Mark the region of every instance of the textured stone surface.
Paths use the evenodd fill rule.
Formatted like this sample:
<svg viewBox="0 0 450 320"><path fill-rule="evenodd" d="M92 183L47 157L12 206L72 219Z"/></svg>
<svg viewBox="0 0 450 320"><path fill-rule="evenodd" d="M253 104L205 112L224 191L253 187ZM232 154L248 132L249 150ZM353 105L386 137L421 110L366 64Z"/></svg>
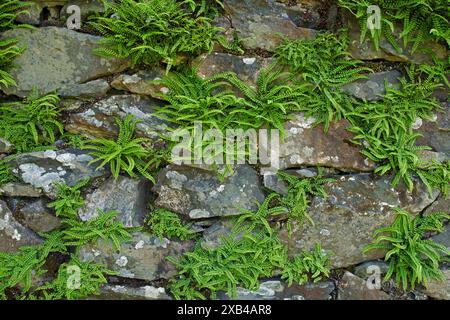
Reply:
<svg viewBox="0 0 450 320"><path fill-rule="evenodd" d="M397 79L403 75L397 70L390 70L392 71L387 71L369 74L367 79L360 79L344 86L342 88L344 91L360 99L369 101L373 101L380 100L382 96L386 93L385 87L385 81L387 81L389 87L394 87L398 88L400 81Z"/></svg>
<svg viewBox="0 0 450 320"><path fill-rule="evenodd" d="M152 237L143 233L134 233L131 241L126 243L122 243L119 251L114 250L111 241L99 240L96 244L83 246L79 252L79 256L82 261L93 261L107 265L110 269L118 272L118 276L129 278L146 280L150 281L160 279L167 279L175 275L176 271L174 267L170 262L165 259L169 256L179 256L184 252L192 249L193 243L189 241L181 242L171 241L165 238L161 241L156 237Z"/></svg>
<svg viewBox="0 0 450 320"><path fill-rule="evenodd" d="M162 89L164 92L163 86L157 84L153 81L161 79L165 72L165 70L161 68L157 68L150 70L141 70L135 73L118 75L111 83L111 86L116 89L126 91L137 94L145 95L154 96L154 97L161 93Z"/></svg>
<svg viewBox="0 0 450 320"><path fill-rule="evenodd" d="M20 247L30 245L34 245L42 243L42 239L32 231L27 228L23 226L15 220L11 212L8 207L4 201L0 200L0 251L7 252L16 252Z"/></svg>
<svg viewBox="0 0 450 320"><path fill-rule="evenodd" d="M101 286L99 295L92 296L85 298L88 300L170 300L171 298L166 292L163 287L155 287L150 285L137 287L132 287L124 285L108 285L110 284Z"/></svg>
<svg viewBox="0 0 450 320"><path fill-rule="evenodd" d="M378 289L369 289L365 280L362 279L349 272L345 272L342 278L339 282L338 287L338 300L389 300L390 298L388 294Z"/></svg>
<svg viewBox="0 0 450 320"><path fill-rule="evenodd" d="M14 183L8 183L0 186L0 195L11 197L40 197L42 194L41 190L34 187L28 184L18 183L12 182Z"/></svg>
<svg viewBox="0 0 450 320"><path fill-rule="evenodd" d="M0 154L3 153L8 153L13 150L13 145L7 140L3 138L0 137Z"/></svg>
<svg viewBox="0 0 450 320"><path fill-rule="evenodd" d="M278 280L268 280L266 281L261 281L260 287L255 291L253 291L241 288L237 288L237 294L235 300L329 300L331 292L335 289L334 283L331 281L324 281L316 283L308 283L304 285L299 285L293 284L290 288L285 282ZM231 300L227 293L221 292L217 294L219 299Z"/></svg>
<svg viewBox="0 0 450 320"><path fill-rule="evenodd" d="M443 281L439 281L433 280L429 282L427 288L422 292L424 293L428 296L436 299L445 300L450 300L450 270L443 270Z"/></svg>
<svg viewBox="0 0 450 320"><path fill-rule="evenodd" d="M353 135L345 129L351 125L345 120L337 122L333 122L330 126L328 133L323 133L323 125L313 126L314 118L310 118L306 119L302 113L293 114L293 119L287 122L285 125L286 136L280 147L280 169L301 167L302 166L322 166L351 171L372 171L376 166L370 161L361 155L359 147L349 142Z"/></svg>
<svg viewBox="0 0 450 320"><path fill-rule="evenodd" d="M14 218L22 224L37 233L44 232L49 232L59 228L61 225L61 220L51 213L43 199L38 199L38 200L29 202L15 212L14 213Z"/></svg>
<svg viewBox="0 0 450 320"><path fill-rule="evenodd" d="M274 50L276 46L282 42L283 36L292 39L309 39L315 37L316 30L300 27L295 24L295 20L298 20L293 13L293 9L279 3L274 0L223 0L225 12L230 18L232 26L238 30L239 37L244 47L248 49L261 49L270 51ZM289 16L288 11L292 14Z"/></svg>
<svg viewBox="0 0 450 320"><path fill-rule="evenodd" d="M6 38L15 37L20 39L19 44L27 47L26 51L14 60L15 67L10 71L18 85L3 89L6 93L21 96L27 96L32 90L36 86L40 92L45 93L72 85L83 83L124 70L129 65L126 61L114 59L104 59L94 55L93 50L98 47L97 42L99 37L77 32L65 28L45 27L34 30L24 29L7 30L2 36Z"/></svg>
<svg viewBox="0 0 450 320"><path fill-rule="evenodd" d="M281 237L288 245L291 254L297 254L301 251L310 250L320 241L323 249L335 253L331 258L334 267L344 267L352 265L368 260L378 259L384 256L384 252L376 250L363 254L362 249L374 240L373 235L374 230L391 224L395 218L393 207L400 207L414 214L420 212L437 198L437 193L430 197L424 185L416 181L413 193L408 193L403 185L399 185L395 190L391 185L391 178L387 176L380 177L367 174L352 175L342 176L335 181L326 185L325 190L328 195L327 200L315 196L310 205L309 214L314 222L314 226L306 223L302 226L294 225L292 237L289 236L286 230L281 231Z"/></svg>
<svg viewBox="0 0 450 320"><path fill-rule="evenodd" d="M119 95L106 98L89 105L81 111L70 114L65 126L67 131L78 134L84 134L95 137L115 137L119 131L115 121L115 117L123 119L129 114L133 115L137 119L142 120L137 125L136 130L138 135L156 138L158 132L165 132L167 127L164 121L152 115L156 107L160 105L160 102L154 99L150 99L136 95Z"/></svg>
<svg viewBox="0 0 450 320"><path fill-rule="evenodd" d="M364 279L366 280L369 276L374 275L375 269L382 276L386 274L388 270L389 266L385 261L377 260L373 261L367 261L362 263L358 265L354 268L354 274L360 278Z"/></svg>
<svg viewBox="0 0 450 320"><path fill-rule="evenodd" d="M96 97L100 97L105 96L110 88L109 84L106 80L102 79L90 81L86 83L70 85L57 90L58 95L62 97L90 98Z"/></svg>
<svg viewBox="0 0 450 320"><path fill-rule="evenodd" d="M97 170L95 164L88 164L93 158L87 152L74 149L57 150L56 152L51 150L20 154L9 162L13 169L13 173L19 177L24 182L35 188L41 189L48 197L54 198L57 191L55 187L55 183L65 183L71 187L84 179L98 177L108 174L104 167Z"/></svg>
<svg viewBox="0 0 450 320"><path fill-rule="evenodd" d="M419 120L416 132L424 136L418 138L416 144L430 146L434 151L439 152L445 154L447 158L450 158L450 104L446 104L444 107L443 112L439 112L435 113L435 121L421 121Z"/></svg>
<svg viewBox="0 0 450 320"><path fill-rule="evenodd" d="M227 177L223 183L219 181L217 174L199 169L183 166L176 166L170 165L159 173L157 186L155 185L154 190L158 195L156 201L156 205L189 217L193 219L209 218L219 216L237 215L241 213L240 209L257 209L257 202L261 203L264 199L264 195L260 186L257 174L250 166L246 165L239 166L231 177Z"/></svg>
<svg viewBox="0 0 450 320"><path fill-rule="evenodd" d="M116 180L112 177L92 193L86 196L85 200L85 204L79 211L79 215L82 220L86 221L98 216L98 209L105 211L115 210L119 212L118 218L126 227L135 227L142 226L147 213L148 213L147 206L150 195L150 182L146 179L134 179L127 177L119 176Z"/></svg>

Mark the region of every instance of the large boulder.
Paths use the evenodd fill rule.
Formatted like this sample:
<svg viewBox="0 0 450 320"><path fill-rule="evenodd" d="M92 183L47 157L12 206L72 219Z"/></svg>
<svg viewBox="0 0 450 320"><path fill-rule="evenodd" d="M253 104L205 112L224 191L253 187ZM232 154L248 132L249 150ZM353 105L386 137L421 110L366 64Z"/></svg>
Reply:
<svg viewBox="0 0 450 320"><path fill-rule="evenodd" d="M280 236L289 248L290 254L294 255L306 250L311 250L316 243L321 243L323 249L335 253L331 258L334 268L346 267L368 260L373 260L383 257L385 252L378 250L363 253L363 248L374 241L374 230L391 225L396 216L393 208L401 208L417 215L437 198L438 192L430 195L425 186L417 181L414 182L414 191L410 194L402 184L395 188L391 187L391 177L385 176L380 177L369 174L343 175L335 181L326 185L325 190L328 196L326 200L317 196L312 199L308 212L315 225L310 225L307 221L303 226L295 223L291 237L287 230L282 230Z"/></svg>
<svg viewBox="0 0 450 320"><path fill-rule="evenodd" d="M65 28L49 27L35 29L15 29L4 32L1 38L18 38L20 46L26 47L25 52L13 61L15 67L11 70L11 74L16 81L18 85L2 89L6 93L23 97L28 95L36 87L42 94L90 81L122 71L128 67L128 62L120 59L107 59L101 58L93 53L94 49L98 48L98 41L100 37L73 31Z"/></svg>

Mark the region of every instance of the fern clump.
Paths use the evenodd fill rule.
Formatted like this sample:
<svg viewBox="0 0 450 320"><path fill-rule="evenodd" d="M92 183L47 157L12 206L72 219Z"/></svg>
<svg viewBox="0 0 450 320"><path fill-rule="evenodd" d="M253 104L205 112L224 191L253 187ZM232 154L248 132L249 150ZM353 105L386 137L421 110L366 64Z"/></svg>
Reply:
<svg viewBox="0 0 450 320"><path fill-rule="evenodd" d="M33 279L35 279L46 272L43 267L49 254L56 252L66 252L66 247L62 240L61 233L57 232L52 233L44 236L46 240L43 244L34 246L26 246L19 248L17 253L0 252L0 299L6 299L6 290L14 288L20 285L22 288L22 293L25 294L30 291L33 284Z"/></svg>
<svg viewBox="0 0 450 320"><path fill-rule="evenodd" d="M151 141L147 138L141 138L135 137L135 132L136 126L139 121L134 119L132 115L127 115L124 121L116 119L116 122L119 128L119 133L116 141L111 140L104 138L93 139L86 143L85 149L94 150L90 154L96 158L89 163L101 162L96 169L109 165L113 177L117 179L121 171L126 172L131 177L136 177L136 171L140 174L155 183L151 170L159 166L163 157L151 148Z"/></svg>
<svg viewBox="0 0 450 320"><path fill-rule="evenodd" d="M290 234L292 231L292 224L295 220L301 224L303 224L306 219L313 225L315 225L308 212L311 196L316 196L326 198L327 195L324 189L324 184L335 181L333 178L323 178L320 171L316 177L310 178L299 178L279 170L278 176L287 183L287 195L280 197L280 205L286 208L288 212L288 220L287 227Z"/></svg>
<svg viewBox="0 0 450 320"><path fill-rule="evenodd" d="M405 290L410 286L413 290L416 283L425 285L426 286L429 280L442 280L442 274L439 268L440 263L447 260L450 252L444 245L438 244L431 239L427 240L422 239L428 231L441 232L444 230L443 220L450 219L450 215L440 212L434 213L428 216L419 216L415 218L408 212L400 209L396 209L397 216L393 224L388 227L377 229L375 232L376 239L374 243L367 246L364 250L364 252L376 249L382 249L386 250L385 260L389 262L389 268L384 280L387 280L395 276L396 283Z"/></svg>
<svg viewBox="0 0 450 320"><path fill-rule="evenodd" d="M402 29L398 36L403 40L403 47L412 44L412 50L413 54L427 38L435 39L444 42L450 47L450 14L448 8L448 0L442 0L425 1L419 0L376 0L372 1L358 0L339 0L339 5L349 10L360 21L360 40L362 43L369 33L376 49L378 50L383 36L397 51L401 52L401 48L393 35L394 29L399 27ZM367 12L369 6L378 5L381 15L380 24L380 28L369 28L368 23L373 12Z"/></svg>
<svg viewBox="0 0 450 320"><path fill-rule="evenodd" d="M36 91L21 102L17 102L7 103L0 105L0 136L11 142L18 152L25 152L34 150L45 145L53 144L56 140L56 136L63 133L63 125L59 119L61 112L59 105L59 96L52 94L48 94L40 97Z"/></svg>
<svg viewBox="0 0 450 320"><path fill-rule="evenodd" d="M54 201L48 204L48 208L54 208L56 216L61 217L68 219L76 219L78 210L83 206L85 202L81 195L81 189L85 187L89 182L89 178L81 181L74 186L70 187L65 184L59 184L58 186L57 199Z"/></svg>
<svg viewBox="0 0 450 320"><path fill-rule="evenodd" d="M362 73L372 71L368 68L358 66L363 62L358 60L350 59L349 55L346 51L347 45L347 39L342 35L337 35L328 32L319 34L314 40L304 40L304 39L293 41L287 39L276 49L276 56L278 63L289 68L290 72L296 75L301 83L307 83L313 85L307 96L304 100L302 111L306 111L307 116L314 116L319 124L323 122L325 133L328 129L331 121L343 118L347 112L352 110L352 99L339 88L358 79L367 77Z"/></svg>
<svg viewBox="0 0 450 320"><path fill-rule="evenodd" d="M158 237L162 241L163 237L172 238L177 238L181 240L188 240L197 237L196 233L192 231L190 224L184 224L176 213L174 213L165 209L154 209L150 214L146 222L149 227L149 232L153 235Z"/></svg>
<svg viewBox="0 0 450 320"><path fill-rule="evenodd" d="M61 265L60 264L56 278L52 281L45 284L37 288L36 290L44 300L59 300L63 299L72 300L84 298L92 295L96 295L100 293L100 286L107 283L107 275L115 275L118 273L108 269L107 267L101 264L97 264L90 262L82 262L74 255L72 255L70 261ZM72 278L75 274L74 271L76 271L80 278Z"/></svg>
<svg viewBox="0 0 450 320"><path fill-rule="evenodd" d="M0 40L0 87L16 86L16 82L8 72L12 65L13 59L21 54L24 50L24 48L17 46L17 39L14 38L10 39L6 39ZM0 5L0 32L1 32L14 27L14 22L17 16L22 13L26 13L29 4L25 2L17 0L4 0Z"/></svg>
<svg viewBox="0 0 450 320"><path fill-rule="evenodd" d="M215 249L204 249L199 245L191 252L187 252L180 259L168 258L179 270L178 276L172 279L169 285L171 293L178 299L205 299L208 295L212 298L216 297L218 291L226 291L230 297L235 297L237 285L255 291L259 286L259 278L273 276L275 270L283 267L287 257L287 248L281 244L277 237L269 236L264 233L252 235L244 234L240 240L235 236L226 237L222 239L222 245Z"/></svg>
<svg viewBox="0 0 450 320"><path fill-rule="evenodd" d="M9 165L4 161L0 161L0 185L8 183L17 181L17 179L13 174Z"/></svg>
<svg viewBox="0 0 450 320"><path fill-rule="evenodd" d="M303 252L287 262L284 268L283 267L281 278L287 281L289 286L294 282L300 285L307 283L310 280L317 282L330 276L330 267L329 254L325 253L321 248L321 244L317 243L311 252Z"/></svg>
<svg viewBox="0 0 450 320"><path fill-rule="evenodd" d="M117 2L103 1L106 15L95 18L91 25L105 37L99 43L103 46L95 52L104 57L130 58L133 65L141 64L152 65L162 62L166 64L168 70L174 65L180 64L181 56L193 56L206 51L212 51L214 42L218 40L224 43L219 34L220 28L212 26L210 17L205 16L207 8L205 0L199 4L191 0L186 1L164 0L125 0Z"/></svg>

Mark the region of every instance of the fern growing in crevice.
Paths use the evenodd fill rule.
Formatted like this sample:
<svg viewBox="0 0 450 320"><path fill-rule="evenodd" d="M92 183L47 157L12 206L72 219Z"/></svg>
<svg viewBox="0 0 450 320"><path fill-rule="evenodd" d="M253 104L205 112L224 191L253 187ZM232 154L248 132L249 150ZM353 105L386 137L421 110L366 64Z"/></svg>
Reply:
<svg viewBox="0 0 450 320"><path fill-rule="evenodd" d="M150 214L146 221L147 226L148 225L150 234L158 237L162 241L164 237L170 238L177 238L181 240L187 240L195 238L199 235L191 229L191 224L187 224L182 221L177 214L169 211L165 209L154 209Z"/></svg>
<svg viewBox="0 0 450 320"><path fill-rule="evenodd" d="M78 219L77 211L84 205L84 200L81 195L81 189L85 187L89 182L89 178L81 181L75 185L71 187L65 184L61 184L57 185L58 191L56 200L48 204L48 208L53 208L57 217L61 217L67 219Z"/></svg>
<svg viewBox="0 0 450 320"><path fill-rule="evenodd" d="M384 280L395 277L396 283L405 290L410 286L413 290L416 284L422 284L426 286L430 280L443 280L442 273L439 268L441 262L448 260L450 252L445 246L434 242L432 239L424 240L425 233L430 231L437 232L442 232L444 229L443 221L450 219L450 215L440 212L434 213L428 216L419 216L415 218L408 212L400 209L396 209L397 216L393 224L388 227L377 229L375 232L376 240L365 248L364 252L376 249L381 249L386 250L385 259L389 264L389 268Z"/></svg>
<svg viewBox="0 0 450 320"><path fill-rule="evenodd" d="M296 77L300 83L307 83L311 85L311 90L304 99L301 111L305 111L308 116L314 116L316 119L316 123L323 123L326 133L332 120L339 120L344 117L346 113L352 110L353 99L344 93L340 88L344 85L366 77L363 73L372 71L371 69L359 66L362 62L357 60L351 59L346 51L347 45L347 39L343 34L337 35L330 33L320 33L314 40L304 40L304 39L293 41L286 39L281 45L277 47L275 55L278 63L287 67Z"/></svg>
<svg viewBox="0 0 450 320"><path fill-rule="evenodd" d="M128 115L123 121L116 119L116 122L119 128L119 133L116 141L103 138L92 139L86 143L85 149L93 150L90 154L95 158L89 163L95 163L100 162L97 169L104 167L108 164L114 178L117 179L122 170L131 177L135 177L138 173L155 183L151 171L157 168L164 159L164 154L154 150L151 146L151 141L147 138L140 138L135 136L136 126L139 120L134 119L132 115Z"/></svg>
<svg viewBox="0 0 450 320"><path fill-rule="evenodd" d="M362 43L369 33L377 51L384 36L397 51L401 52L401 49L396 39L393 35L395 29L402 28L398 35L403 41L403 46L412 45L411 50L413 54L423 43L425 39L430 38L445 42L450 47L450 14L448 8L448 0L442 0L425 1L419 0L375 0L371 1L363 0L339 0L339 5L344 8L348 9L360 22L360 40ZM368 11L369 7L376 5L380 10L380 28L369 28L368 21L372 21L371 16L375 13Z"/></svg>
<svg viewBox="0 0 450 320"><path fill-rule="evenodd" d="M57 134L63 134L63 125L60 121L61 110L58 105L59 101L59 96L52 94L48 94L40 97L36 90L30 96L26 98L21 102L13 102L0 105L0 136L11 142L18 152L25 152L34 150L40 148L45 145L53 144L56 140Z"/></svg>
<svg viewBox="0 0 450 320"><path fill-rule="evenodd" d="M173 66L179 64L182 56L189 57L207 51L212 51L214 42L221 37L218 33L221 29L212 25L210 17L204 15L210 11L204 0L199 4L189 0L180 2L173 0L125 0L118 2L112 2L104 0L105 14L91 22L92 26L104 36L100 43L103 47L95 51L104 57L130 58L133 65L141 64L154 65L163 62L167 65L167 71Z"/></svg>
<svg viewBox="0 0 450 320"><path fill-rule="evenodd" d="M11 167L5 161L1 160L0 163L0 185L8 183L17 181L17 179L11 171Z"/></svg>

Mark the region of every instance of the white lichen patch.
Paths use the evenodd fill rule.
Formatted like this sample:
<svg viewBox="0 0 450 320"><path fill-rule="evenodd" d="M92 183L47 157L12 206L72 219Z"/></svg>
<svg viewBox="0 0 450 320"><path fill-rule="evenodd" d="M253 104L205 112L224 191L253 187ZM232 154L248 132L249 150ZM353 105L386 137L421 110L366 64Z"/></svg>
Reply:
<svg viewBox="0 0 450 320"><path fill-rule="evenodd" d="M125 256L120 256L115 262L118 266L123 267L125 267L128 263L128 258Z"/></svg>
<svg viewBox="0 0 450 320"><path fill-rule="evenodd" d="M243 60L244 64L251 65L256 61L256 58L252 57L254 58L245 58L241 59Z"/></svg>
<svg viewBox="0 0 450 320"><path fill-rule="evenodd" d="M142 240L141 240L137 242L135 246L135 249L138 250L143 248L145 244L146 243Z"/></svg>
<svg viewBox="0 0 450 320"><path fill-rule="evenodd" d="M206 218L210 217L211 216L210 212L207 211L203 209L194 209L189 212L189 217L193 219Z"/></svg>

